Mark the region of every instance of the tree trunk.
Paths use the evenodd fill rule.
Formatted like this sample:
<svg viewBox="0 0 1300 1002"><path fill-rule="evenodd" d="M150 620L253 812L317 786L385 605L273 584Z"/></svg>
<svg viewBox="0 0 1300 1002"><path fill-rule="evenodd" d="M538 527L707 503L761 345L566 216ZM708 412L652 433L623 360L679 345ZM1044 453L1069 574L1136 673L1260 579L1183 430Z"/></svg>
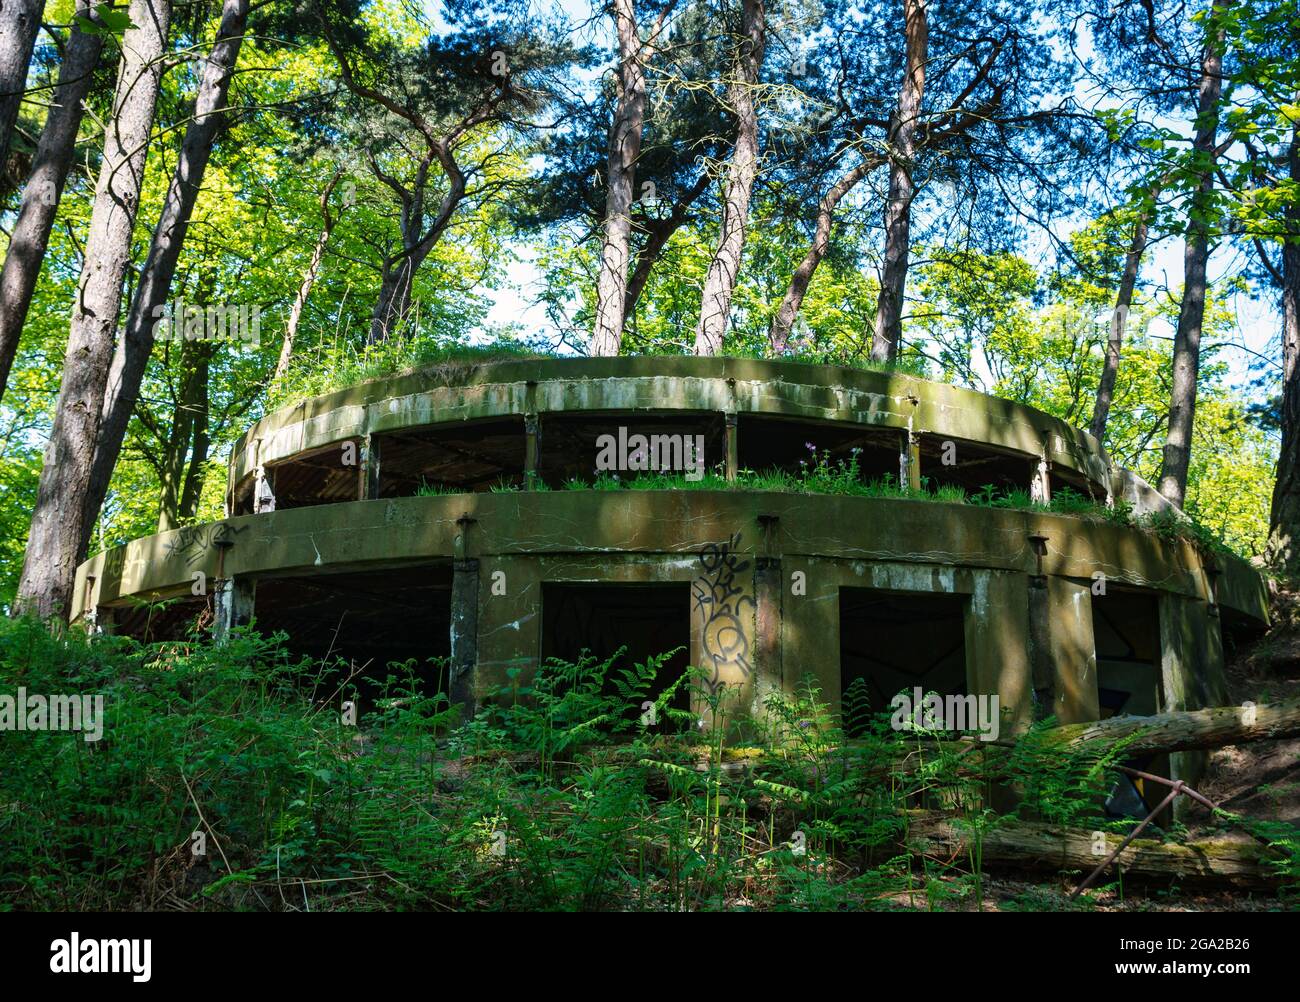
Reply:
<svg viewBox="0 0 1300 1002"><path fill-rule="evenodd" d="M387 339L407 317L412 304L414 279L420 268L444 233L457 209L466 196L466 178L455 161L453 149L446 139L435 142L430 154L437 159L447 179L448 189L427 232L422 231L424 216L423 208L429 162L425 161L418 172L412 190L406 190L399 182L380 171L372 158L371 170L383 181L399 193L403 201L400 226L404 250L402 254L384 262L380 289L372 315L368 344L374 344Z"/></svg>
<svg viewBox="0 0 1300 1002"><path fill-rule="evenodd" d="M43 128L0 274L0 400L4 392L39 275L61 195L74 155L83 106L102 48L101 35L82 32L74 22L64 52L46 123ZM89 16L92 0L77 0L76 15Z"/></svg>
<svg viewBox="0 0 1300 1002"><path fill-rule="evenodd" d="M45 5L44 0L0 0L0 177L4 173L9 148L25 90L28 72Z"/></svg>
<svg viewBox="0 0 1300 1002"><path fill-rule="evenodd" d="M1159 481L1159 493L1180 509L1184 504L1191 451L1199 367L1199 351L1204 315L1209 239L1221 87L1223 30L1212 25L1202 53L1197 120L1193 151L1201 168L1198 186L1191 199L1184 257L1184 289L1174 343L1173 373L1167 435ZM1215 0L1211 16L1213 22L1231 4L1231 0Z"/></svg>
<svg viewBox="0 0 1300 1002"><path fill-rule="evenodd" d="M1277 572L1294 580L1300 577L1300 221L1300 204L1293 200L1287 206L1282 258L1283 348L1283 383L1281 399L1281 442L1270 514L1270 533L1267 548L1269 563ZM1290 180L1300 186L1300 126L1294 126L1288 153Z"/></svg>
<svg viewBox="0 0 1300 1002"><path fill-rule="evenodd" d="M435 241L416 248L393 261L386 262L380 289L372 315L370 345L387 339L407 318L412 307L414 277L434 245Z"/></svg>
<svg viewBox="0 0 1300 1002"><path fill-rule="evenodd" d="M1103 440L1109 412L1112 402L1126 325L1141 260L1146 247L1151 211L1144 206L1136 219L1112 316L1105 358L1089 430L1098 443Z"/></svg>
<svg viewBox="0 0 1300 1002"><path fill-rule="evenodd" d="M342 172L340 167L335 173L321 195L320 202L324 222L292 305L286 326L280 354L271 381L272 385L278 384L286 375L291 359L297 331L306 302L318 277L320 268L333 229L338 219L329 210L329 200Z"/></svg>
<svg viewBox="0 0 1300 1002"><path fill-rule="evenodd" d="M636 265L629 281L625 298L623 323L625 327L631 321L638 303L655 265L659 259L666 244L688 219L690 208L708 186L709 176L704 172L695 184L677 199L668 218L659 220L649 227L646 239L638 252Z"/></svg>
<svg viewBox="0 0 1300 1002"><path fill-rule="evenodd" d="M211 345L208 351L197 358L198 371L195 383L193 430L189 461L180 500L179 517L182 523L191 521L197 516L211 443L210 398L210 363L212 355Z"/></svg>
<svg viewBox="0 0 1300 1002"><path fill-rule="evenodd" d="M125 32L112 117L106 130L103 158L85 248L84 263L73 308L63 374L42 470L15 608L45 618L67 618L76 565L88 534L87 500L95 445L99 437L108 375L121 305L123 279L131 259L131 242L162 71L170 10L169 0L130 0L129 15L133 26Z"/></svg>
<svg viewBox="0 0 1300 1002"><path fill-rule="evenodd" d="M1105 720L1058 726L1049 732L1052 744L1074 746L1088 744L1107 745L1132 737L1132 742L1124 746L1125 758L1155 753L1209 749L1261 740L1300 736L1300 700L1245 706L1214 707L1192 711L1171 711L1144 717L1120 716Z"/></svg>
<svg viewBox="0 0 1300 1002"><path fill-rule="evenodd" d="M1300 700L1250 706L1215 707L1192 711L1174 711L1142 717L1125 715L1107 719L1053 727L1044 734L1046 747L1075 748L1086 745L1099 752L1122 740L1131 739L1123 748L1125 757L1181 751L1204 750L1257 741L1300 736ZM982 776L997 778L1003 775L999 763L1005 761L1007 748L970 738L961 742ZM914 755L906 759L890 763L882 772L911 773L923 765Z"/></svg>
<svg viewBox="0 0 1300 1002"><path fill-rule="evenodd" d="M1122 835L1106 833L1106 854L1094 853L1095 833L1042 823L1016 821L1000 823L984 831L977 840L971 828L942 813L917 811L908 813L907 843L913 852L948 860L976 852L983 863L1051 871L1073 871L1090 874L1122 840ZM1125 876L1166 880L1194 880L1264 888L1277 886L1280 879L1269 865L1270 854L1258 843L1222 839L1203 839L1180 844L1140 838L1133 841L1115 861Z"/></svg>
<svg viewBox="0 0 1300 1002"><path fill-rule="evenodd" d="M794 272L781 306L771 325L769 339L774 353L779 354L785 351L793 325L813 276L829 249L834 212L839 202L882 161L876 157L869 157L841 177L820 200L814 238L806 254Z"/></svg>
<svg viewBox="0 0 1300 1002"><path fill-rule="evenodd" d="M167 438L162 444L162 467L159 471L162 484L159 508L158 532L163 532L179 527L187 516L192 515L197 506L201 465L206 459L208 424L208 390L209 364L214 347L211 341L183 342L180 360L181 384Z"/></svg>
<svg viewBox="0 0 1300 1002"><path fill-rule="evenodd" d="M874 361L891 362L897 359L900 350L902 305L909 263L910 211L915 193L912 174L916 132L924 91L928 41L926 0L904 0L905 70L888 141L890 172L889 193L884 215L885 247L871 356Z"/></svg>
<svg viewBox="0 0 1300 1002"><path fill-rule="evenodd" d="M715 355L720 353L728 324L732 298L740 267L753 184L758 170L758 125L755 91L763 60L765 43L765 17L764 0L743 0L740 47L735 71L737 78L729 89L732 107L738 119L737 137L728 166L719 244L708 269L701 300L701 311L696 330L694 353L698 355Z"/></svg>
<svg viewBox="0 0 1300 1002"><path fill-rule="evenodd" d="M598 277L595 326L589 352L594 356L614 356L620 351L628 288L628 272L631 231L631 209L635 195L635 168L640 152L647 99L647 88L633 0L613 0L611 11L619 43L620 57L619 96L609 140L607 176L607 195L600 268Z"/></svg>
<svg viewBox="0 0 1300 1002"><path fill-rule="evenodd" d="M168 299L182 247L225 107L230 82L244 35L250 0L224 0L216 39L203 69L191 120L187 126L176 165L130 311L126 330L113 360L87 502L83 549L104 501L154 345L156 323Z"/></svg>

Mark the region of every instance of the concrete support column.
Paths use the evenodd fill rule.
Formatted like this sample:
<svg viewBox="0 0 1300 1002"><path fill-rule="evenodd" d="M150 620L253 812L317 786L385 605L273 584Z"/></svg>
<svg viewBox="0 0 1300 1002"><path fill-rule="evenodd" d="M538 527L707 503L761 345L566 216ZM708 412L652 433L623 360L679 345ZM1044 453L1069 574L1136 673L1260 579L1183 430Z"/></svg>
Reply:
<svg viewBox="0 0 1300 1002"><path fill-rule="evenodd" d="M216 643L225 643L229 638L232 628L250 625L253 617L255 601L255 581L242 577L220 579L217 583L214 593L214 617L213 632Z"/></svg>
<svg viewBox="0 0 1300 1002"><path fill-rule="evenodd" d="M274 512L276 508L276 500L270 481L267 477L265 467L259 465L255 471L253 506L253 514Z"/></svg>
<svg viewBox="0 0 1300 1002"><path fill-rule="evenodd" d="M470 533L476 521L466 514L457 520L458 531L454 541L454 550L450 626L450 652L449 697L452 705L463 705L466 719L474 714L476 707L475 679L478 654L479 560L470 556Z"/></svg>
<svg viewBox="0 0 1300 1002"><path fill-rule="evenodd" d="M726 451L725 464L726 480L731 481L736 480L739 468L738 449L738 415L734 412L726 412L725 417L725 445Z"/></svg>
<svg viewBox="0 0 1300 1002"><path fill-rule="evenodd" d="M363 458L363 499L373 500L380 498L380 445L378 439L369 433L364 437Z"/></svg>
<svg viewBox="0 0 1300 1002"><path fill-rule="evenodd" d="M525 461L524 465L527 489L531 491L535 487L539 457L539 417L537 413L527 413L525 417Z"/></svg>
<svg viewBox="0 0 1300 1002"><path fill-rule="evenodd" d="M1051 499L1050 476L1050 465L1045 452L1034 462L1031 470L1030 497L1032 502L1047 505Z"/></svg>
<svg viewBox="0 0 1300 1002"><path fill-rule="evenodd" d="M1001 721L1000 737L1006 738L1024 732L1033 721L1033 683L1029 652L1024 640L1028 631L1030 578L1021 573L988 571L980 574L975 580L966 619L965 635L970 693L977 695L998 695Z"/></svg>
<svg viewBox="0 0 1300 1002"><path fill-rule="evenodd" d="M449 697L453 705L462 704L466 719L474 714L476 707L476 694L474 690L474 679L478 653L479 564L478 558L457 558L453 563L450 628L451 662L449 680Z"/></svg>
<svg viewBox="0 0 1300 1002"><path fill-rule="evenodd" d="M1162 689L1162 710L1195 710L1211 704L1219 694L1227 694L1223 671L1221 637L1218 633L1218 620L1211 617L1206 602L1165 592L1160 595L1159 607ZM1203 776L1208 758L1204 751L1170 753L1170 778L1195 786ZM1180 797L1174 803L1174 818L1182 821L1192 806L1188 798Z"/></svg>
<svg viewBox="0 0 1300 1002"><path fill-rule="evenodd" d="M1062 724L1096 720L1100 717L1090 585L1066 578L1050 576L1031 582L1029 598L1031 655L1033 666L1036 713L1041 718L1054 714Z"/></svg>
<svg viewBox="0 0 1300 1002"><path fill-rule="evenodd" d="M902 438L900 452L900 484L918 492L921 488L921 471L920 438L919 434L910 430L902 431Z"/></svg>
<svg viewBox="0 0 1300 1002"><path fill-rule="evenodd" d="M754 576L755 616L755 666L753 678L752 711L756 717L764 712L764 702L769 692L783 690L784 683L782 657L782 607L784 590L781 559L779 555L778 518L774 514L759 515L762 532L762 554L756 558Z"/></svg>
<svg viewBox="0 0 1300 1002"><path fill-rule="evenodd" d="M756 562L755 576L756 626L756 680L759 699L769 690L781 690L784 684L781 641L783 586L782 565L780 557L759 557Z"/></svg>

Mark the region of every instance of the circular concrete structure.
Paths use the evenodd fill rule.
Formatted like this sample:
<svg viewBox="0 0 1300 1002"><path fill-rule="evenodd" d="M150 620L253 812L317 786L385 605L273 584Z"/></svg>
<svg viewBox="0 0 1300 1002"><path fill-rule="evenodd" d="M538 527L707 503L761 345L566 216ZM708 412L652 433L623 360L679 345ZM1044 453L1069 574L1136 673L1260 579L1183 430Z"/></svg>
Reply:
<svg viewBox="0 0 1300 1002"><path fill-rule="evenodd" d="M1123 499L1138 513L1169 507L1145 482L1115 465L1091 436L1029 407L913 377L820 366L719 358L644 357L465 363L362 384L274 412L251 427L231 452L225 520L134 540L79 567L74 615L106 629L162 635L177 619L139 611L141 602L173 598L186 619L204 605L219 633L254 619L264 632L282 628L303 651L369 661L445 659L451 695L468 703L491 695L514 667L531 669L543 658L628 646L633 657L683 646L679 661L703 668L714 685L730 684L744 709L759 711L764 693L814 675L833 706L851 680L861 678L877 703L902 687L999 696L1006 728L1052 713L1065 722L1223 702L1223 627L1261 625L1268 615L1264 582L1248 564L1103 518L899 497L726 488L741 470L801 470L800 461L856 461L863 479L1049 499L1065 488L1100 502ZM564 489L614 458L616 475L633 478L647 453L683 478L668 490Z"/></svg>

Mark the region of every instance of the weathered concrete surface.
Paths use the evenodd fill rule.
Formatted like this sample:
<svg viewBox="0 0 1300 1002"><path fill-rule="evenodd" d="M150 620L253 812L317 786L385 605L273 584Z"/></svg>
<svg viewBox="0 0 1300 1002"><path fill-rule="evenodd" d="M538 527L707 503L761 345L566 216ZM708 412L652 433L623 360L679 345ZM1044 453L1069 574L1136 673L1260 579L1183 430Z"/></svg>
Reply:
<svg viewBox="0 0 1300 1002"><path fill-rule="evenodd" d="M1193 546L1098 519L910 500L747 491L535 491L540 421L554 413L604 414L626 423L641 414L690 413L723 416L727 475L737 471L744 414L897 431L899 479L920 486L923 434L1024 459L1025 485L1046 499L1059 477L1150 511L1169 507L1143 480L1116 466L1090 435L1029 407L909 376L793 363L721 358L658 357L514 361L449 365L354 386L277 411L255 424L231 452L228 500L247 491L267 467L346 443L356 453L356 500L275 511L271 496L260 513L140 539L94 558L78 569L76 616L135 600L188 594L197 574L219 584L217 630L222 634L254 613L258 579L436 562L453 567L451 642L453 694L471 705L507 684L512 667L532 671L542 650L541 592L544 583L678 583L689 586L689 663L703 669L711 687L728 686L740 711L758 713L770 691L790 692L810 675L836 710L840 700L840 592L845 588L960 596L963 609L968 693L999 694L1007 734L1050 714L1065 722L1096 719L1098 699L1090 588L1098 579L1159 594L1163 692L1167 706L1203 706L1223 692L1219 607L1257 622L1267 620L1267 594L1260 575L1239 559L1205 560ZM378 499L384 432L500 417L520 419L527 491Z"/></svg>
<svg viewBox="0 0 1300 1002"><path fill-rule="evenodd" d="M565 411L648 413L678 411L760 414L897 429L986 445L1046 461L1053 469L1071 471L1117 497L1129 497L1142 510L1162 506L1158 496L1139 479L1113 465L1101 446L1089 434L1032 408L965 389L904 375L798 363L722 358L668 357L624 357L592 359L553 359L454 365L364 383L279 410L253 425L232 449L228 486L230 493L258 468L352 437L401 429L495 417Z"/></svg>
<svg viewBox="0 0 1300 1002"><path fill-rule="evenodd" d="M453 653L462 698L478 700L505 684L511 667L532 670L540 654L542 582L678 582L691 586L689 662L705 669L712 684L731 686L739 708L754 713L771 689L791 692L805 673L815 677L834 710L839 704L839 596L841 587L964 595L968 692L1000 695L1004 733L1026 728L1034 717L1033 656L1050 681L1051 709L1063 722L1096 718L1097 699L1089 588L1100 571L1108 582L1151 589L1161 596L1162 669L1167 706L1199 706L1222 683L1218 618L1209 614L1210 589L1217 576L1220 602L1244 616L1266 619L1264 583L1246 566L1209 576L1194 547L1123 526L1070 516L896 499L738 491L621 491L495 493L387 499L278 511L147 537L95 557L80 569L76 593L86 605L107 607L135 596L187 593L195 574L250 583L259 578L453 560L459 584L453 588ZM1042 597L1030 597L1039 568L1030 536L1045 537ZM1041 602L1044 627L1030 644L1033 602Z"/></svg>

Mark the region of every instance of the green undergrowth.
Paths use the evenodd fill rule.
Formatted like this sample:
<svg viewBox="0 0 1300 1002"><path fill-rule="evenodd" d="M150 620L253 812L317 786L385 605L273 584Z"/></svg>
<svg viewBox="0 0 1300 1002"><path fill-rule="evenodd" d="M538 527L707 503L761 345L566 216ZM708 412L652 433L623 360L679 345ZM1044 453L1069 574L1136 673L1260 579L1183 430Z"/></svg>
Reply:
<svg viewBox="0 0 1300 1002"><path fill-rule="evenodd" d="M421 684L445 665L394 664L368 679L286 653L283 637L238 630L222 647L197 634L185 641L148 644L73 631L55 638L33 621L0 621L0 693L100 693L106 698L102 739L90 743L70 732L4 733L5 767L0 773L0 909L491 910L974 909L985 899L984 840L1001 825L1028 818L1091 829L1130 827L1097 815L1115 757L1061 752L1034 731L1012 749L986 747L939 732L892 729L887 714L874 713L859 682L846 691L842 721L810 681L791 694L772 694L754 718L737 707L734 692L699 675L661 678L669 654L628 665L621 657L549 663L536 672L509 671L491 700L469 719ZM967 835L960 852L921 852L916 825L939 809ZM996 811L987 761L997 763L997 782L1024 794L1015 810ZM695 712L674 709L683 686L693 691ZM1300 866L1294 857L1279 872L1293 885ZM1094 907L1092 891L1070 907ZM1046 906L1068 907L1058 890ZM1272 836L1294 847L1295 832Z"/></svg>

